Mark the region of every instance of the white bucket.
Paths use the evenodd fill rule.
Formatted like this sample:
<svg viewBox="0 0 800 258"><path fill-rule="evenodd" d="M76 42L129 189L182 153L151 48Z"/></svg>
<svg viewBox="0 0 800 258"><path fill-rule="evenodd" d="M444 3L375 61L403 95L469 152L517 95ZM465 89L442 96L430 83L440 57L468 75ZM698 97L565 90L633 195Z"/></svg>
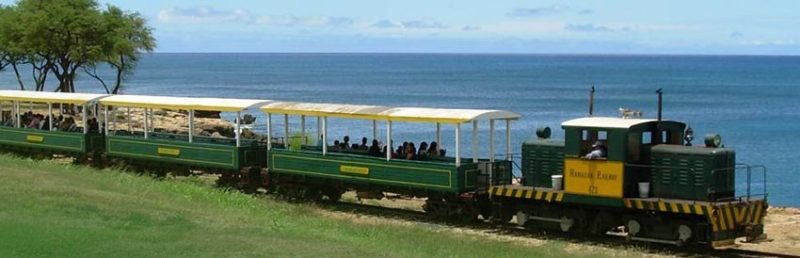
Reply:
<svg viewBox="0 0 800 258"><path fill-rule="evenodd" d="M639 182L638 185L640 198L649 198L649 193L650 183L648 182Z"/></svg>
<svg viewBox="0 0 800 258"><path fill-rule="evenodd" d="M555 190L562 190L563 180L563 175L553 175L551 176L552 188Z"/></svg>

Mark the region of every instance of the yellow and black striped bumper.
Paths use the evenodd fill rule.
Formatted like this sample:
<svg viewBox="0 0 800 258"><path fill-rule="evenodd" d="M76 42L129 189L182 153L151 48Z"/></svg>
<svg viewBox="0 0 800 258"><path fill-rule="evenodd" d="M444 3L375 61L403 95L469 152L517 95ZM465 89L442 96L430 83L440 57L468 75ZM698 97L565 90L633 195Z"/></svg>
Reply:
<svg viewBox="0 0 800 258"><path fill-rule="evenodd" d="M503 185L499 186L494 186L490 187L489 192L490 196L495 197L501 197L534 200L552 202L561 202L564 197L564 192L560 191L541 189L535 189L534 187L530 187L511 185Z"/></svg>
<svg viewBox="0 0 800 258"><path fill-rule="evenodd" d="M762 226L768 205L765 200L757 200L733 202L690 202L683 200L655 199L624 199L624 203L625 207L630 209L647 210L683 214L692 214L704 216L707 218L712 230L714 243L727 243L732 241L722 241L733 239L737 237L746 236L748 228L755 226Z"/></svg>

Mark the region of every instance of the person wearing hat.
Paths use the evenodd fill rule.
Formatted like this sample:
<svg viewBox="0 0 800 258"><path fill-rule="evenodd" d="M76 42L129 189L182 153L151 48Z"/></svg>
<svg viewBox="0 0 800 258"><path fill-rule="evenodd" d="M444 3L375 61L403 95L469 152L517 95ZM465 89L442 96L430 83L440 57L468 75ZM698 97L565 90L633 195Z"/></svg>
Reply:
<svg viewBox="0 0 800 258"><path fill-rule="evenodd" d="M597 159L606 158L606 150L604 145L600 141L596 141L592 146L593 150L586 155L585 158L590 159Z"/></svg>

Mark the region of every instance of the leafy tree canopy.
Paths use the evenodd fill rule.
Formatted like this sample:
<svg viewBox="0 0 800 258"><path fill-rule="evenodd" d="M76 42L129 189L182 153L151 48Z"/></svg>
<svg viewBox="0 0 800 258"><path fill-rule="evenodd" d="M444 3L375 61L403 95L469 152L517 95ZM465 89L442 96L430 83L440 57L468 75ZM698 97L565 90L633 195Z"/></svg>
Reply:
<svg viewBox="0 0 800 258"><path fill-rule="evenodd" d="M25 87L16 66L26 64L31 66L36 90L44 90L47 76L51 75L56 77L59 83L56 91L75 92L74 82L79 72L83 71L92 77L98 79L108 93L118 93L125 78L131 75L142 52L151 52L155 47L155 40L152 36L152 30L138 13L124 11L112 5L101 8L95 0L20 0L14 5L0 8L0 57L7 66L12 66L22 89ZM117 73L113 89L109 88L96 69L98 65L107 65Z"/></svg>

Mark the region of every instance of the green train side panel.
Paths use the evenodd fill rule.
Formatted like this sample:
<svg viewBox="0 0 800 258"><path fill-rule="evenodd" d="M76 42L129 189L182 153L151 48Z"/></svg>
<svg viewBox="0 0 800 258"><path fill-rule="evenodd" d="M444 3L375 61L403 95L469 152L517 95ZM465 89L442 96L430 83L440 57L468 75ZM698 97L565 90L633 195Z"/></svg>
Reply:
<svg viewBox="0 0 800 258"><path fill-rule="evenodd" d="M523 154L522 168L525 186L529 186L550 188L552 186L551 181L551 175L563 175L564 165L564 151L565 147L563 141L544 139L539 139L526 142L522 145L522 156Z"/></svg>
<svg viewBox="0 0 800 258"><path fill-rule="evenodd" d="M463 164L460 168L456 168L452 163L442 163L400 160L387 161L381 158L358 155L331 153L324 157L320 152L297 151L274 149L269 152L268 164L271 172L282 173L341 180L348 183L395 186L446 192L461 192L475 190L478 173L477 166L471 163Z"/></svg>
<svg viewBox="0 0 800 258"><path fill-rule="evenodd" d="M81 133L52 131L21 128L16 128L0 127L0 144L42 149L42 150L66 152L69 153L86 153L88 148L87 142L91 142L89 136Z"/></svg>
<svg viewBox="0 0 800 258"><path fill-rule="evenodd" d="M678 145L656 145L651 150L651 161L653 166L652 177L652 189L655 197L705 201L719 201L733 198L735 193L735 173L734 169L735 161L735 153L733 149L717 148L689 147Z"/></svg>
<svg viewBox="0 0 800 258"><path fill-rule="evenodd" d="M229 145L215 144L191 143L180 141L158 140L129 137L110 136L106 138L106 151L109 156L123 157L135 159L186 165L198 167L204 167L235 170L239 170L241 166L256 165L263 165L263 160L264 152L258 147L254 146L238 147Z"/></svg>

